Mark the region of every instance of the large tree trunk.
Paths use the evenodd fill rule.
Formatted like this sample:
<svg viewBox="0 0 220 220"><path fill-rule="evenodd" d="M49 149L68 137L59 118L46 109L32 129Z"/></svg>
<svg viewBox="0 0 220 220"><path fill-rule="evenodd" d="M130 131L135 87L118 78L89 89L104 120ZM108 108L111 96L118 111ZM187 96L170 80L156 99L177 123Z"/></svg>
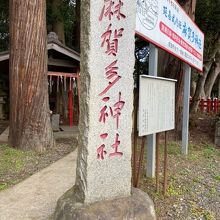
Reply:
<svg viewBox="0 0 220 220"><path fill-rule="evenodd" d="M81 8L80 0L76 1L76 9L75 7L76 13L76 19L74 27L76 28L74 28L73 39L73 45L75 49L80 50L80 6Z"/></svg>
<svg viewBox="0 0 220 220"><path fill-rule="evenodd" d="M192 100L192 103L190 109L190 113L194 113L198 111L197 110L199 105L200 99L204 96L202 96L204 89L205 82L209 71L212 65L212 63L208 63L206 67L207 70L205 70L198 80L196 87L196 90Z"/></svg>
<svg viewBox="0 0 220 220"><path fill-rule="evenodd" d="M55 17L55 21L54 19L53 24L52 30L57 34L58 38L61 43L65 44L65 40L64 25L63 18L60 12L61 4L62 6L62 1L60 0L53 0L52 3L52 7L53 13Z"/></svg>
<svg viewBox="0 0 220 220"><path fill-rule="evenodd" d="M220 60L219 60L216 62L215 63L212 68L208 75L207 80L206 80L204 88L206 98L207 97L211 97L211 95L212 89L216 80L217 79L220 72Z"/></svg>
<svg viewBox="0 0 220 220"><path fill-rule="evenodd" d="M190 110L191 113L196 113L198 109L200 99L203 93L204 89L204 88L208 74L210 71L216 58L216 54L218 53L220 42L220 35L218 35L217 40L216 40L213 48L215 48L211 54L209 60L208 59L205 63L204 61L204 71L200 79L198 80L196 90L192 100L192 102Z"/></svg>
<svg viewBox="0 0 220 220"><path fill-rule="evenodd" d="M165 65L166 67L164 76L170 78L176 79L177 80L176 87L176 91L175 102L176 106L175 113L175 138L178 139L181 137L182 123L182 115L183 95L183 72L182 61L168 54L168 59L164 58ZM194 20L195 16L196 0L180 0L178 1L183 8L190 17Z"/></svg>
<svg viewBox="0 0 220 220"><path fill-rule="evenodd" d="M183 94L183 73L182 62L176 58L170 55L168 55L169 57L167 61L167 63L165 73L165 77L175 79L177 80L176 86L175 91L176 89L175 98L175 138L177 139L181 138L180 137L182 126L182 112Z"/></svg>
<svg viewBox="0 0 220 220"><path fill-rule="evenodd" d="M48 100L47 69L46 24L46 5L45 0L10 0L10 124L9 141L10 145L17 148L26 150L31 149L39 151L42 151L53 146L54 142L53 134L50 121L50 116Z"/></svg>

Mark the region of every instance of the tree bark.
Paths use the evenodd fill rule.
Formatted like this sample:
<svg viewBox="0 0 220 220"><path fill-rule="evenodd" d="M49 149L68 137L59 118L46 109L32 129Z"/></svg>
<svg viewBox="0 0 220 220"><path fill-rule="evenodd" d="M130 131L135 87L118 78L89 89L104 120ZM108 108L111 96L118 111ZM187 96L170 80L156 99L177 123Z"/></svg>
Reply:
<svg viewBox="0 0 220 220"><path fill-rule="evenodd" d="M80 6L81 4L80 3L81 1L79 0L77 1L76 2L76 6L75 11L76 9L76 19L74 27L76 28L74 28L73 39L73 45L75 49L80 50L80 10L81 6Z"/></svg>
<svg viewBox="0 0 220 220"><path fill-rule="evenodd" d="M55 21L54 19L52 30L57 34L59 41L65 45L65 39L64 24L63 19L59 10L60 10L62 2L61 0L53 0L52 5L53 14L55 15Z"/></svg>
<svg viewBox="0 0 220 220"><path fill-rule="evenodd" d="M220 98L220 77L218 77L218 96L217 96L219 100Z"/></svg>
<svg viewBox="0 0 220 220"><path fill-rule="evenodd" d="M48 98L47 71L46 26L46 0L10 0L10 84L10 123L9 142L11 146L21 149L27 150L32 149L41 152L48 148L53 147L54 143L53 133L51 128L49 107Z"/></svg>
<svg viewBox="0 0 220 220"><path fill-rule="evenodd" d="M215 82L219 75L220 71L220 62L218 61L217 63L216 61L208 75L207 79L205 83L204 89L205 93L205 96L208 97L206 98L211 97L212 88L213 88Z"/></svg>
<svg viewBox="0 0 220 220"><path fill-rule="evenodd" d="M176 89L175 96L175 139L179 139L180 137L182 126L182 112L183 94L183 73L182 62L176 58L170 55L168 55L169 57L167 63L168 63L166 69L165 73L165 77L166 77L178 80L177 81L175 91Z"/></svg>
<svg viewBox="0 0 220 220"><path fill-rule="evenodd" d="M176 88L175 105L176 103L175 110L175 138L180 140L181 136L182 124L182 115L183 95L183 70L182 61L168 54L168 59L164 58L165 65L166 67L164 76L170 78L177 79ZM178 1L183 8L190 17L194 20L195 16L196 0L180 0Z"/></svg>
<svg viewBox="0 0 220 220"><path fill-rule="evenodd" d="M209 72L212 67L213 63L215 62L215 58L217 53L219 49L220 41L220 35L218 35L217 40L216 40L213 48L215 48L212 52L209 58L210 59L205 62L204 63L204 71L200 79L198 80L195 93L193 97L191 106L190 111L190 113L196 113L198 109L199 103L199 101L201 97L204 90L205 83Z"/></svg>

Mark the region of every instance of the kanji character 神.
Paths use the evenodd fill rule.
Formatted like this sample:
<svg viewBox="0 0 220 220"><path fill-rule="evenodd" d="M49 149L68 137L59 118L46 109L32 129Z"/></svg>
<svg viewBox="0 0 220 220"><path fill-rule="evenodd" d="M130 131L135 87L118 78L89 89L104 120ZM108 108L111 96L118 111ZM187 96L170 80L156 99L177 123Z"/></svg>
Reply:
<svg viewBox="0 0 220 220"><path fill-rule="evenodd" d="M106 119L109 115L108 111L108 107L106 104L100 111L100 112L99 122L101 122L105 123L106 121ZM104 97L102 100L102 101L107 102L108 102L110 98L108 97ZM109 107L110 111L110 115L113 116L113 112L111 107Z"/></svg>
<svg viewBox="0 0 220 220"><path fill-rule="evenodd" d="M121 100L121 92L119 92L119 99L114 105L114 109L115 115L114 113L113 117L116 118L116 126L118 130L119 124L119 118L121 114L121 111L124 106L125 102Z"/></svg>

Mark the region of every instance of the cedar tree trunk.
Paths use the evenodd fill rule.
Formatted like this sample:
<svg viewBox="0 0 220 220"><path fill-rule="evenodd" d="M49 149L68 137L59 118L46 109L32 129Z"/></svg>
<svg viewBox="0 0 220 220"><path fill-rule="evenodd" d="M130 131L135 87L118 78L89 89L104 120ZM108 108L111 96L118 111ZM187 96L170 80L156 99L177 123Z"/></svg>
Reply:
<svg viewBox="0 0 220 220"><path fill-rule="evenodd" d="M47 69L47 57L46 34L46 0L10 0L10 69L10 124L9 141L10 145L17 148L26 150L31 149L38 151L42 151L53 146L54 142L53 134L50 121L50 116L48 100Z"/></svg>
<svg viewBox="0 0 220 220"><path fill-rule="evenodd" d="M217 61L215 61L215 62L212 69L211 70L207 78L204 88L205 93L206 97L211 97L211 94L212 90L217 78L218 78L220 71L220 62L219 57Z"/></svg>
<svg viewBox="0 0 220 220"><path fill-rule="evenodd" d="M65 38L64 27L64 23L63 18L60 12L61 4L62 4L62 0L53 0L52 3L52 10L55 17L55 20L53 22L53 33L54 31L57 35L60 42L65 45Z"/></svg>
<svg viewBox="0 0 220 220"><path fill-rule="evenodd" d="M175 101L176 106L175 107L175 138L180 140L181 136L182 124L182 115L183 95L183 87L184 83L183 78L184 78L183 67L183 62L176 58L168 54L167 53L167 57L164 57L164 66L166 66L164 73L164 77L172 78L177 80L176 86ZM178 0L178 1L188 15L194 20L195 16L196 0Z"/></svg>
<svg viewBox="0 0 220 220"><path fill-rule="evenodd" d="M220 41L220 35L218 35L213 48L215 48L212 52L209 58L209 60L205 61L203 67L204 65L204 70L203 74L199 80L198 80L195 93L193 97L191 106L190 111L192 113L196 113L198 109L199 103L199 101L201 97L204 90L204 88L206 81L208 75L215 62L217 54L219 49Z"/></svg>
<svg viewBox="0 0 220 220"><path fill-rule="evenodd" d="M80 6L81 8L80 4L81 6L80 0L78 0L76 3L76 9L75 7L76 12L76 16L75 27L73 33L73 46L78 50L80 50Z"/></svg>

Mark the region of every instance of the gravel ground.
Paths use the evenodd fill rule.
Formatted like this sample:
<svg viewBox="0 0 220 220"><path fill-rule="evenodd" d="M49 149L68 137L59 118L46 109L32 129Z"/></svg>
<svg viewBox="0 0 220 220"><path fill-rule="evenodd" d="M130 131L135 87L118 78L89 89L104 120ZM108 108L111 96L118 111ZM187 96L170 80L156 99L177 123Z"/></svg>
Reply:
<svg viewBox="0 0 220 220"><path fill-rule="evenodd" d="M154 201L157 214L159 220L220 220L220 149L213 145L213 128L214 118L203 115L195 121L196 126L191 129L190 136L189 156L180 155L180 143L176 142L169 142L168 158L168 171L169 175L168 180L168 188L165 198L162 193L163 183L163 170L162 166L163 160L163 144L161 144L160 161L161 166L160 169L160 193L155 193L155 180L143 177L140 182L139 187L140 188L148 193Z"/></svg>
<svg viewBox="0 0 220 220"><path fill-rule="evenodd" d="M210 147L204 146L204 149L196 150L191 150L189 156L185 157L179 154L174 154L171 152L169 156L169 168L168 189L165 198L160 191L160 193L155 193L155 181L143 178L140 183L140 188L143 190L148 192L154 200L156 209L158 215L158 219L188 219L186 220L195 219L205 219L209 220L216 219L216 220L220 219L220 151ZM162 192L162 168L161 168L160 178L161 182L160 188Z"/></svg>

